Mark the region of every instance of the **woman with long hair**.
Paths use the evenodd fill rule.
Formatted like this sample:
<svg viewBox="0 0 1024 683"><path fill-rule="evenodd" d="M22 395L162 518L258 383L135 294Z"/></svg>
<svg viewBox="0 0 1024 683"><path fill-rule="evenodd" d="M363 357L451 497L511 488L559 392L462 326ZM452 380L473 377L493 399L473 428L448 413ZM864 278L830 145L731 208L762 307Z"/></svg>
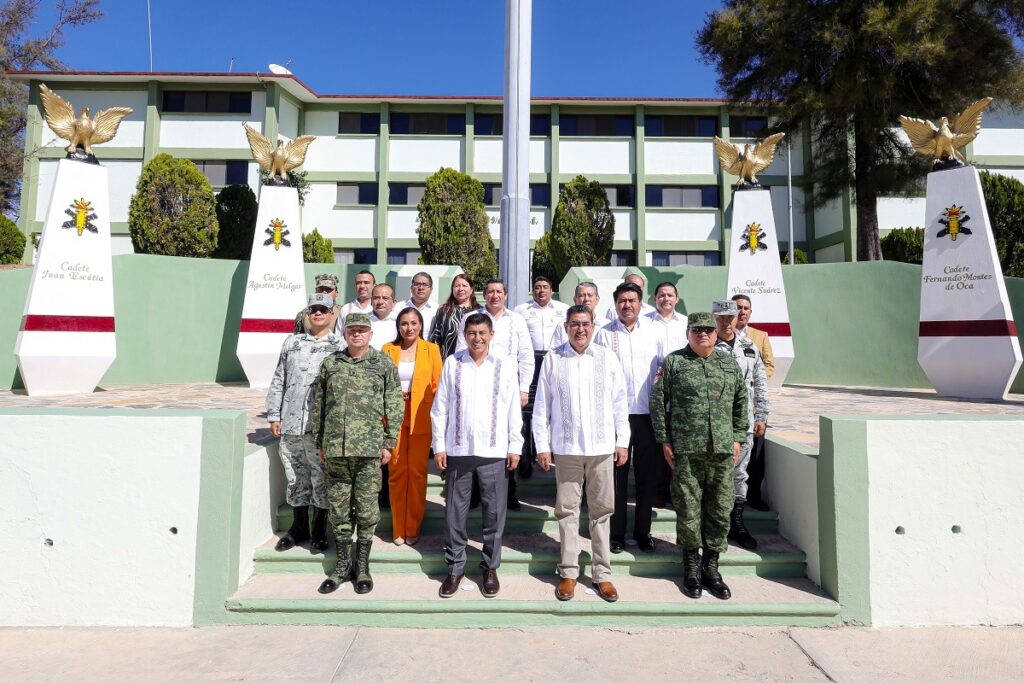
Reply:
<svg viewBox="0 0 1024 683"><path fill-rule="evenodd" d="M453 278L450 295L445 303L441 307L434 319L431 329L427 338L439 346L442 358L446 359L455 352L461 321L468 314L480 307L475 297L474 286L469 276L464 273L460 273Z"/></svg>
<svg viewBox="0 0 1024 683"><path fill-rule="evenodd" d="M407 307L400 312L396 321L397 335L393 342L385 344L382 350L397 366L405 404L404 418L389 466L389 482L393 540L396 545L415 545L419 538L426 507L426 491L431 435L430 412L439 381L443 361L438 346L422 338L423 316L415 307Z"/></svg>

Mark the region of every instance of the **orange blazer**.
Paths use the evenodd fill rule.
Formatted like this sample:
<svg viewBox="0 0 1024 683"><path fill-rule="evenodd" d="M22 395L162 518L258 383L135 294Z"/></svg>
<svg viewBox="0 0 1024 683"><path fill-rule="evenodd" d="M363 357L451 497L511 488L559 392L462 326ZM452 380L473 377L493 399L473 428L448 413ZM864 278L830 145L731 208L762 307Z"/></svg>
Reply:
<svg viewBox="0 0 1024 683"><path fill-rule="evenodd" d="M417 342L416 358L411 386L410 414L410 434L431 434L430 412L441 374L442 362L439 345L420 339ZM401 347L393 343L388 343L383 346L382 352L390 356L396 367L400 361Z"/></svg>

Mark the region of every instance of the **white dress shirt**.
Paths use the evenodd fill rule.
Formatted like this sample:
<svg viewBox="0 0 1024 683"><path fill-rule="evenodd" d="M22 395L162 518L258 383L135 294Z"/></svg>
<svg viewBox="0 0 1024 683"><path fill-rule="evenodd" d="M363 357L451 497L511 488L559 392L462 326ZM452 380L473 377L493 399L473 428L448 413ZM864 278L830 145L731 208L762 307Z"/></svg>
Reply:
<svg viewBox="0 0 1024 683"><path fill-rule="evenodd" d="M460 351L451 356L443 367L440 381L431 409L431 418L434 453L444 452L451 457L476 456L490 458L505 458L508 453L519 454L523 450L522 414L514 359L501 355L490 355L478 366L467 351Z"/></svg>
<svg viewBox="0 0 1024 683"><path fill-rule="evenodd" d="M484 306L473 312L486 314L491 318L494 332L490 347L490 353L508 356L517 366L520 392L528 392L533 378L535 362L529 331L522 316L506 308L498 318L493 317ZM465 325L469 315L462 318L455 351L462 351L467 349L465 337Z"/></svg>
<svg viewBox="0 0 1024 683"><path fill-rule="evenodd" d="M661 333L663 341L663 353L666 355L674 351L681 349L688 344L687 333L688 317L674 310L671 320L666 321L657 310L645 316L652 321L654 327Z"/></svg>
<svg viewBox="0 0 1024 683"><path fill-rule="evenodd" d="M661 335L649 319L640 317L630 333L618 319L603 327L595 333L594 342L611 350L620 361L625 377L630 414L649 414L649 396L652 383L664 355Z"/></svg>
<svg viewBox="0 0 1024 683"><path fill-rule="evenodd" d="M624 375L619 361L610 350L592 343L579 355L568 342L548 352L544 359L538 380L532 423L537 453L549 452L560 455L602 455L612 453L616 447L627 448L630 440L629 409Z"/></svg>
<svg viewBox="0 0 1024 683"><path fill-rule="evenodd" d="M558 328L565 322L568 305L551 299L546 306L541 306L532 298L529 302L517 306L513 311L519 314L525 319L534 351L547 351L553 348L553 336Z"/></svg>
<svg viewBox="0 0 1024 683"><path fill-rule="evenodd" d="M336 330L342 335L344 331L344 321L348 314L355 313L364 313L371 316L373 312L372 304L369 299L365 307L361 306L356 299L341 306L336 325Z"/></svg>
<svg viewBox="0 0 1024 683"><path fill-rule="evenodd" d="M395 340L397 330L395 321L397 320L396 310L392 309L388 316L383 319L378 318L374 312L370 314L372 337L371 335L370 345L377 350L382 350L384 344L391 342Z"/></svg>
<svg viewBox="0 0 1024 683"><path fill-rule="evenodd" d="M408 307L416 308L421 314L423 318L423 328L422 333L424 340L428 337L433 321L438 309L434 304L427 300L422 307L417 307L411 298L397 305L395 309L399 313L403 310Z"/></svg>

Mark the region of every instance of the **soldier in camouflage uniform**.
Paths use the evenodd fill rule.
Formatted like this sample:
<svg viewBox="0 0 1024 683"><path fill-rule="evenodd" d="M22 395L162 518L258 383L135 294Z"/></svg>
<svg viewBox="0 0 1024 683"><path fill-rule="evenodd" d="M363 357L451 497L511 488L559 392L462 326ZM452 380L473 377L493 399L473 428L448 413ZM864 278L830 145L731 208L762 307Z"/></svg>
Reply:
<svg viewBox="0 0 1024 683"><path fill-rule="evenodd" d="M687 346L668 355L662 364L650 395L650 409L656 440L662 443L664 457L672 470L670 490L677 517L677 543L683 550L684 578L683 593L692 598L699 598L703 587L718 599L728 599L732 595L718 570L719 554L727 550L727 536L733 497L733 468L739 457L740 445L745 441L748 424L746 389L736 361L727 353L715 348L716 332L712 313L696 312L688 317Z"/></svg>
<svg viewBox="0 0 1024 683"><path fill-rule="evenodd" d="M380 518L378 496L381 485L381 465L389 463L403 421L404 403L397 369L389 356L369 346L372 334L369 315L362 313L350 313L345 320L346 349L330 356L322 363L316 383L311 422L316 446L326 465L329 517L336 538L337 560L335 570L319 587L319 593L331 593L346 581L354 580L356 593L366 593L374 588L368 565L373 535ZM352 561L352 530L356 532L356 563Z"/></svg>
<svg viewBox="0 0 1024 683"><path fill-rule="evenodd" d="M336 302L338 294L338 276L331 274L318 274L315 279L315 293L321 293L329 295L332 299L332 309L329 329L341 338L341 331L337 329L337 323L340 312L340 307ZM310 320L308 311L305 307L296 314L294 326L294 335L310 331Z"/></svg>
<svg viewBox="0 0 1024 683"><path fill-rule="evenodd" d="M747 492L747 471L755 437L764 435L770 408L769 402L766 369L754 340L736 335L734 327L739 308L734 300L719 300L712 303L712 312L715 317L718 339L716 347L732 355L741 369L748 396L748 428L746 440L741 446L740 458L734 469L734 502L730 520L729 538L745 549L754 551L758 543L745 527L743 516Z"/></svg>
<svg viewBox="0 0 1024 683"><path fill-rule="evenodd" d="M276 545L276 550L284 551L310 538L308 507L311 503L314 507L311 549L321 552L327 548L326 527L328 505L324 481L324 466L317 454L311 430L310 411L313 401L313 386L323 359L341 349L341 339L329 329L333 322L331 312L334 302L327 293L318 293L310 297L306 312L311 324L310 331L291 335L284 340L280 357L271 382L266 401L268 419L273 436L280 438L279 453L287 479L286 501L293 509L293 521L291 527Z"/></svg>

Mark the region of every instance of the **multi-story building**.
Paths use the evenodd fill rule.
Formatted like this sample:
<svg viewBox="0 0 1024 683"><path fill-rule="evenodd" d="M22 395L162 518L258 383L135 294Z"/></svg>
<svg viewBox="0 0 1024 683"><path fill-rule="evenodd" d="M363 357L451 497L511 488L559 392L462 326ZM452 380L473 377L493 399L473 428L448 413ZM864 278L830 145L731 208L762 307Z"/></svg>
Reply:
<svg viewBox="0 0 1024 683"><path fill-rule="evenodd" d="M302 214L304 231L316 228L332 241L339 263L415 263L419 254L416 207L429 175L444 166L468 172L483 183L490 226L497 247L502 158L502 101L500 97L455 97L318 95L293 75L245 73L22 73L11 76L30 83L23 184L19 226L27 233L40 232L63 145L44 124L37 85L45 83L77 108L132 107L115 140L98 148L98 157L110 171L115 252L131 252L127 209L143 164L161 152L193 160L215 188L246 182L258 192L258 168L251 159L243 128L245 122L272 139L316 134L304 166L310 186ZM721 171L711 140L716 135L738 142L753 141L769 122L724 99L535 98L532 103L530 157L531 243L549 229L560 186L579 174L606 186L616 220L613 265L720 265L729 260L727 215L734 179ZM805 166L814 157L806 136L793 135L759 179L771 189L780 244L789 244L788 182L792 180L792 223L796 246L818 262L853 260L855 252L855 209L849 193L829 206L812 208L806 202ZM1024 127L1018 117L986 114L985 129L967 151L975 164L1024 179ZM881 228L924 224L924 198L883 198L878 205Z"/></svg>

